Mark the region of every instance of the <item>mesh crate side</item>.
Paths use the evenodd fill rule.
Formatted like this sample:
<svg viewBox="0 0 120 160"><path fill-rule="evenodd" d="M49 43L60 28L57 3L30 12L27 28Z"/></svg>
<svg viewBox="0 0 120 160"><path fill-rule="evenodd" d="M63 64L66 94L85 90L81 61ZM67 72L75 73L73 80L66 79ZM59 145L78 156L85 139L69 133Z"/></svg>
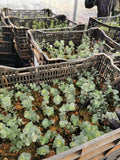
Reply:
<svg viewBox="0 0 120 160"><path fill-rule="evenodd" d="M12 88L17 83L22 83L25 85L29 85L30 83L34 83L39 84L42 82L49 83L49 84L53 82L53 80L57 79L60 80L64 80L68 77L70 76L73 78L75 78L78 71L81 73L83 69L85 69L89 71L91 71L92 66L93 67L98 71L102 81L105 80L109 79L113 82L114 81L118 78L120 74L120 70L115 66L113 64L113 60L104 54L96 54L87 59L70 62L66 62L54 64L43 65L35 67L29 67L17 69L13 68L0 67L0 88L5 87Z"/></svg>
<svg viewBox="0 0 120 160"><path fill-rule="evenodd" d="M68 26L73 26L78 24L68 19L67 18L65 15L58 15L53 17L49 17L33 18L28 18L30 19L26 18L27 19L23 18L19 18L11 17L8 18L11 25L19 27L27 27L31 29L32 29L36 28L34 29L50 28L54 28L56 25L60 27L61 24L66 24Z"/></svg>
<svg viewBox="0 0 120 160"><path fill-rule="evenodd" d="M56 14L52 12L49 8L45 8L40 10L25 10L21 9L23 10L17 9L4 8L3 7L1 11L2 13L5 17L8 16L13 16L11 17L15 16L13 17L24 18L29 18L42 17L40 16L45 17L50 17Z"/></svg>
<svg viewBox="0 0 120 160"><path fill-rule="evenodd" d="M120 27L112 26L107 25L101 22L100 22L97 20L93 18L90 18L88 24L88 28L97 27L98 27L104 30L104 31L109 37L115 41L115 42L120 43L120 37L119 39L120 35Z"/></svg>
<svg viewBox="0 0 120 160"><path fill-rule="evenodd" d="M33 48L31 47L32 50L36 50L34 49L37 48L37 53L42 56L43 55L48 63L53 59L52 57L50 58L43 52L39 46L40 45L42 44L43 40L45 41L44 43L54 44L56 40L61 41L59 40L64 40L64 44L67 45L68 45L70 40L74 42L75 47L77 47L81 44L82 40L84 34L88 36L89 37L91 41L91 45L94 45L95 43L93 39L93 38L97 41L101 41L101 42L105 41L104 47L102 49L101 47L99 52L103 52L108 53L111 51L111 53L113 53L120 50L120 45L119 45L116 43L110 38L100 29L96 27L95 29L95 27L88 30L84 30L82 31L78 30L72 31L66 31L62 30L56 31L56 29L52 29L52 33L50 29L42 30L35 30L37 31L32 30L28 30L27 32L28 36L28 40L29 46L34 46ZM63 60L67 60L69 59L65 59ZM39 58L40 57L36 58L39 59Z"/></svg>

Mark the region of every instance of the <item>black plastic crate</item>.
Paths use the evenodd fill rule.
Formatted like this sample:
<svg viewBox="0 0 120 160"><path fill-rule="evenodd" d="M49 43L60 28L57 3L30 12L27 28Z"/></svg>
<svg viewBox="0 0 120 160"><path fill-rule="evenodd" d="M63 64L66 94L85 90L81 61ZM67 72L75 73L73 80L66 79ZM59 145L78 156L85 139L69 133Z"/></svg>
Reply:
<svg viewBox="0 0 120 160"><path fill-rule="evenodd" d="M2 8L1 10L1 14L5 17L4 18L8 16L11 17L26 18L30 18L45 17L52 17L52 16L56 14L52 12L49 8L45 8L40 10L26 10L20 9L22 10L18 9L14 9L6 8Z"/></svg>
<svg viewBox="0 0 120 160"><path fill-rule="evenodd" d="M89 28L94 27L98 27L104 30L107 35L112 39L118 43L120 43L120 26L117 26L115 23L117 20L120 25L120 15L117 16L106 17L96 18L89 18L88 27ZM114 23L112 27L110 24L109 24L107 23Z"/></svg>
<svg viewBox="0 0 120 160"><path fill-rule="evenodd" d="M34 61L36 58L33 56L36 55L35 50L33 52L33 49L29 46L32 45L28 43L28 38L26 33L28 29L29 28L22 27L24 28L18 27L14 27L12 31L13 31L14 38L15 48L19 57L21 57L24 62L24 52L26 52L26 57L27 55L30 62L31 60L34 66L35 65L36 65ZM69 27L62 29L64 28L60 29L57 30L68 30L66 31L74 30L72 31L77 30L83 30L85 26L84 24L80 24L82 25L77 25L73 27ZM41 55L41 65L43 60L44 61L43 59L45 58ZM59 63L65 60L55 60ZM29 57L30 57L32 58L29 59ZM54 63L53 60L52 63Z"/></svg>
<svg viewBox="0 0 120 160"><path fill-rule="evenodd" d="M73 26L78 24L68 19L67 18L65 15L55 15L57 16L49 17L33 18L20 18L10 17L5 20L9 22L6 22L10 25L18 27L25 27L29 29L40 29L55 28L57 28L68 27Z"/></svg>
<svg viewBox="0 0 120 160"><path fill-rule="evenodd" d="M17 67L15 68L21 67L25 67L25 64L22 63L21 59L18 55L15 49L14 42L14 37L13 30L12 26L2 26L1 20L0 22L0 65L3 65L11 67Z"/></svg>
<svg viewBox="0 0 120 160"><path fill-rule="evenodd" d="M103 81L108 79L108 78L113 82L120 77L120 70L113 64L113 60L110 57L103 53L99 54L96 54L89 57L89 58L73 61L59 63L44 65L35 66L31 67L18 68L13 68L4 66L0 66L0 88L3 87L5 87L14 88L16 83L22 83L25 85L29 85L30 83L34 83L39 84L42 82L49 83L49 84L53 82L53 80L57 79L60 80L66 80L67 77L71 76L74 78L75 78L78 71L81 73L83 69L87 70L91 72L92 68L94 67L99 73L99 75ZM6 81L3 81L3 79L6 79Z"/></svg>
<svg viewBox="0 0 120 160"><path fill-rule="evenodd" d="M64 40L65 45L68 45L69 41L72 40L76 47L80 45L84 34L88 36L93 44L91 45L94 45L95 44L94 40L98 41L98 40L102 42L105 41L104 48L100 49L99 53L100 52L111 53L111 55L115 52L119 50L120 50L120 45L119 45L106 35L101 29L97 28L92 28L88 30L81 30L83 31L78 30L72 31L68 31L62 30L56 31L56 29L50 29L38 31L30 30L27 31L28 35L28 43L31 48L36 56L37 60L38 60L39 64L48 64L55 63L59 60L60 61L68 61L67 59L57 58L56 59L50 58L43 52L39 46L39 44L41 44L44 39L45 43L50 42L48 43L53 44L56 40L61 41L59 40ZM93 37L94 39L93 41Z"/></svg>
<svg viewBox="0 0 120 160"><path fill-rule="evenodd" d="M81 75L82 73L83 68L84 69L88 71L92 71L92 67L94 67L98 72L99 77L100 75L101 81L103 81L109 79L110 79L112 83L113 83L120 78L120 71L113 63L112 59L106 55L104 54L97 54L85 59L72 62L66 62L58 64L44 65L43 65L35 67L17 68L19 69L4 66L0 66L0 88L6 87L10 88L14 88L16 83L22 83L25 85L29 86L30 83L35 83L38 85L42 83L43 82L50 84L57 78L59 80L66 80L67 77L71 77L74 78L77 76L78 70ZM81 158L86 159L86 160L91 158L92 159L101 156L105 156L111 150L119 144L120 136L120 129L117 129L101 136L90 141L61 153L52 157L45 159L52 160L58 160L63 159L76 160Z"/></svg>

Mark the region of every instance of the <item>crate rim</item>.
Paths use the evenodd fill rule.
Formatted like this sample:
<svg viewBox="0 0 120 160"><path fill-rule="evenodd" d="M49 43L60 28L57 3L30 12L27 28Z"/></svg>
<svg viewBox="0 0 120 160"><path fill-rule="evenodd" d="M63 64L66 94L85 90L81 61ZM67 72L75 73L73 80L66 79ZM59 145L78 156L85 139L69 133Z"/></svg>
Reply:
<svg viewBox="0 0 120 160"><path fill-rule="evenodd" d="M50 33L50 29L35 30L29 29L31 30L27 30L27 37L29 34L29 36L31 40L30 40L34 47L36 47L39 53L43 55L46 59L48 61L58 60L69 61L73 61L69 59L59 58L49 58L46 53L43 52L43 51L39 46L35 40L33 35L32 33L38 32L43 34L45 33L50 34L55 33L59 33L58 31L51 32ZM93 27L91 28L87 29L89 30L82 30L82 31L80 30L70 31L72 33L78 33L76 32L81 33L85 33L89 32L88 33L93 30L94 32L94 30L98 30L101 31L102 35L103 34L107 41L112 42L113 45L114 43L115 47L116 45L119 51L120 49L120 44L116 42L108 36L107 36L103 30L101 28L97 27ZM61 32L68 33L70 32L68 31L62 31L61 29L60 33L63 33ZM51 30L55 30L57 29L53 29ZM45 32L45 31L49 31L49 32Z"/></svg>
<svg viewBox="0 0 120 160"><path fill-rule="evenodd" d="M94 57L99 56L103 56L107 57L110 61L111 65L115 68L120 71L120 67L119 69L116 65L114 65L113 59L111 57L104 53L97 53L93 55L92 55L89 57L81 59L77 59L70 61L62 62L60 63L56 63L61 65L64 64L68 64L72 63L70 64L77 62L75 63L79 62L83 62L88 60ZM43 65L45 64L37 66L33 66L18 68L10 67L2 65L0 65L0 69L4 69L2 70L6 69L10 70L21 71L29 69L33 69L47 66L54 66L57 64L55 63L53 64L47 64Z"/></svg>
<svg viewBox="0 0 120 160"><path fill-rule="evenodd" d="M111 28L115 30L116 29L120 30L120 26L111 26L107 24L100 22L99 23L99 19L98 19L91 17L90 16L89 21L92 20L96 21L97 23L103 26ZM101 18L103 18L102 16Z"/></svg>
<svg viewBox="0 0 120 160"><path fill-rule="evenodd" d="M91 140L80 145L76 147L70 149L61 153L57 154L54 156L44 159L45 160L62 160L64 157L65 159L63 160L67 160L65 157L68 156L70 156L68 155L79 151L80 152L80 150L84 149L85 147L89 147L90 145L94 145L94 143L96 143L105 139L105 138L109 138L109 137L114 135L115 134L120 133L120 128L117 129L112 131L108 133L106 133L103 135ZM78 159L79 157L80 159L80 155L81 153L78 153L78 157L79 155ZM70 160L72 160L71 158ZM88 158L87 160L89 160Z"/></svg>

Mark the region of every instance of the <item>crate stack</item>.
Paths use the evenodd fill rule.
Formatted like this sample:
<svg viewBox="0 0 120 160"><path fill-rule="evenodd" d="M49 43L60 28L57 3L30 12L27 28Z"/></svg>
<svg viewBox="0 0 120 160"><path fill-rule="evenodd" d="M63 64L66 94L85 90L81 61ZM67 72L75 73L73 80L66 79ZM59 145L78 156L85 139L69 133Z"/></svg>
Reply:
<svg viewBox="0 0 120 160"><path fill-rule="evenodd" d="M18 55L25 66L26 63L26 66L31 66L35 65L34 63L34 59L38 53L36 55L36 51L32 50L31 49L30 44L27 44L27 42L26 31L32 29L39 29L52 27L56 25L60 27L61 24L65 24L65 27L66 29L70 27L71 29L71 30L84 29L84 24L79 25L79 26L74 22L68 19L67 18L65 15L55 15L52 11L48 9L36 10L15 10L11 10L7 8L3 8L5 9L2 9L2 17L4 21L2 21L7 23L5 24L12 26L13 30L15 47ZM73 26L73 29L72 28Z"/></svg>
<svg viewBox="0 0 120 160"><path fill-rule="evenodd" d="M2 26L1 21L0 22L0 64L3 65L12 67L16 67L17 56L14 48L13 41L12 27Z"/></svg>

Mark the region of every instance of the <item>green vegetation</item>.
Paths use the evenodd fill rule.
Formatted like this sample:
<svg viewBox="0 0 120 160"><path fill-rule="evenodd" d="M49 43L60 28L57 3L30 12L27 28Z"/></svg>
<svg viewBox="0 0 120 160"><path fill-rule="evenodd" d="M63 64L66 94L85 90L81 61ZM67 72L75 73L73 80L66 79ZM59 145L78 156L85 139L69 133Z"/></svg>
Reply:
<svg viewBox="0 0 120 160"><path fill-rule="evenodd" d="M54 44L52 46L49 42L45 42L45 40L44 39L42 43L37 42L39 46L43 51L44 52L46 53L47 52L48 57L51 58L55 58L72 59L85 58L90 56L96 53L103 52L104 52L104 48L105 48L104 46L105 42L103 41L95 41L94 39L90 40L90 37L85 34L84 34L80 43L76 48L75 43L74 45L73 41L69 41L67 46L66 44L65 46L65 41L63 40L59 40L61 41L56 40Z"/></svg>
<svg viewBox="0 0 120 160"><path fill-rule="evenodd" d="M118 91L112 88L109 81L102 83L101 82L97 72L93 69L90 73L84 70L80 75L78 72L78 76L75 80L70 77L64 81L54 80L53 84L50 85L43 83L39 86L30 83L29 87L20 84L16 84L16 91L8 91L6 88L0 89L0 129L1 147L7 144L9 147L3 150L1 154L4 158L8 154L14 152L19 160L26 159L24 160L37 159L43 159L51 155L57 154L79 145L90 140L102 135L110 131L109 125L106 125L106 121L113 118L117 118L114 111L119 105L120 100L118 95ZM107 85L107 91L102 92L102 85Z"/></svg>

